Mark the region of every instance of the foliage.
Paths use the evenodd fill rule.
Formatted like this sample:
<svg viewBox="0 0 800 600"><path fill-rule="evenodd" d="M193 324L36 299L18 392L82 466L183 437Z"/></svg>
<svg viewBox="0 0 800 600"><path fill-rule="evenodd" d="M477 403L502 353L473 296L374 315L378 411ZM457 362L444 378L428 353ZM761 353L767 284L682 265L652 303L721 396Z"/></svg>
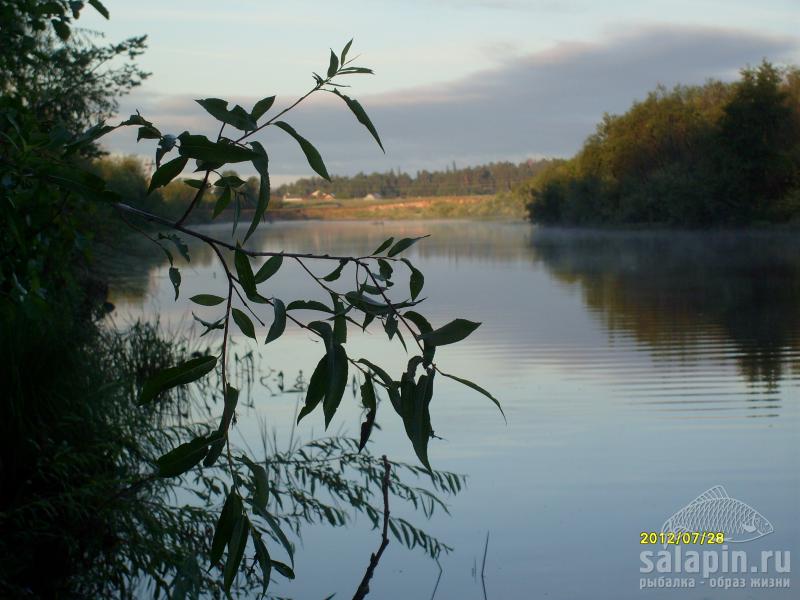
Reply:
<svg viewBox="0 0 800 600"><path fill-rule="evenodd" d="M457 476L432 471L427 450L433 434L429 411L436 376L450 377L497 402L489 392L467 380L441 372L433 361L438 347L463 340L480 325L460 318L435 329L417 309L425 277L402 253L423 238L388 239L370 254L355 257L255 251L245 245L264 217L270 203L269 156L253 135L274 126L296 140L315 173L329 180L324 161L311 142L281 118L314 92L335 93L382 148L381 140L360 103L340 92L342 76L372 73L347 58L352 40L337 54L332 51L324 76L314 73L313 89L280 111L273 110L274 96L264 97L249 110L214 97L197 101L220 126L216 139L191 133L165 134L138 112L114 127L102 119L113 107L113 95L138 84L138 70L125 70L105 84L93 77L77 78L76 105L48 112L29 95L39 90L72 94L63 81L32 76L5 84L0 116L0 171L2 214L0 292L10 323L33 323L44 329L8 365L18 389L10 400L11 412L31 422L17 424L27 456L19 459L45 487L55 489L54 502L20 522L39 532L42 540L52 535L54 518L80 526L62 541L71 547L58 550L66 571L45 594L75 585L89 595L134 594L141 575L151 577L155 595L215 590L229 593L240 577L247 586L254 575L244 556L252 557L260 570L258 581L265 593L273 573L293 579L292 565L271 558L281 545L292 563L291 544L282 529L281 497L288 493L305 520L325 519L341 524L341 514L298 488L280 488L282 479L297 487L279 461L268 471L256 457L238 453L230 438L245 377L229 369L232 328L255 340L258 334L252 318L262 325L271 318L268 343L280 337L289 324L321 339L326 350L310 379L298 421L319 409L327 426L337 411L352 373L359 375L365 416L357 449L367 446L385 395L400 419L423 467L408 467L412 474L428 473L436 490L450 493L461 488ZM221 331L220 345L212 351L173 358L168 364L136 366L133 379L97 368L78 368L96 343L97 313L104 290L89 295L85 267L96 218L106 218L111 208L125 221L139 219L166 229L155 235L142 231L168 257L176 301L183 281L175 256L191 259L182 235L204 242L217 256L228 286L225 297L193 296L206 332ZM134 57L144 40L112 48L110 55L79 46L63 53L46 25L68 46L77 38L72 23L83 3L2 3L2 12L19 19L12 47L23 50L22 67L83 56L81 70L124 52ZM101 137L120 127L137 127L137 140L155 140L155 169L143 196L141 174L132 167L122 188L135 191L140 207L121 202L121 189L112 189L102 177L102 168L87 162ZM368 359L347 356L346 345L350 325L364 330L375 321L390 339L418 351L397 379ZM169 413L170 399L188 384L201 385L211 395L213 377L218 377L221 409L216 424L185 422L182 408ZM266 296L266 283L286 261L296 262L329 297L330 302ZM354 508L372 515L366 489L347 479L332 487L327 467L315 466L315 453L330 451L321 441L315 446L294 449L308 465L292 472L325 485L334 499L344 491ZM208 197L214 197L214 214L233 206L235 245L188 228L186 222ZM194 194L177 218L152 212L151 194L169 187L190 164L202 178L183 182ZM394 520L391 528L410 545L419 544L435 557L444 547L406 522ZM335 441L347 453L338 464L369 480L375 464L353 452L355 442ZM28 376L38 346L50 344L47 365L57 362L58 349L70 359L46 372L53 380ZM11 523L46 494L39 491L4 501L3 522ZM201 504L168 506L156 499L186 480ZM433 511L437 497L394 480L393 494ZM108 575L75 584L71 576L78 564L93 563L99 555ZM35 541L32 556L20 552L18 573L27 582L46 543ZM259 173L257 190L228 171L231 164L249 163ZM133 491L130 513L108 515L100 498L119 500ZM140 438L142 418L165 411L168 416L151 437ZM238 221L248 193L255 195L256 206L245 229ZM47 336L53 322L67 328L54 344ZM221 494L225 499L213 526L209 510ZM69 458L57 481L50 478L62 454ZM29 398L42 398L43 412L28 406ZM64 431L78 418L77 437ZM96 531L112 536L97 547ZM81 132L85 118L100 119ZM95 0L89 3L106 16L104 6ZM57 447L44 456L39 449L49 444ZM110 381L122 386L118 394L109 390ZM134 422L136 432L118 431ZM128 488L116 489L135 473ZM408 277L406 285L395 285L401 276ZM331 265L321 272L311 264ZM11 481L26 481L18 472Z"/></svg>
<svg viewBox="0 0 800 600"><path fill-rule="evenodd" d="M155 325L137 323L125 330L97 331L74 319L12 320L11 306L4 307L2 358L4 380L16 391L4 397L3 452L5 466L0 473L0 559L3 565L0 592L4 597L138 597L143 589L156 597L171 595L176 586L220 598L223 582L206 568L218 511L232 485L229 472L214 468L183 478L156 477L149 468L177 444L211 432L202 422L213 414L215 385L211 380L174 388L144 410L135 404L142 388L155 373L185 357L205 356L206 349L192 350L184 341L167 340ZM291 536L300 536L303 525L345 526L355 512L376 519L381 501L374 501L380 475L379 460L368 452L358 452L359 441L335 436L302 444L296 440L281 451L262 426L262 452L251 459L239 454L233 475L239 489L253 495L252 468L270 473L268 516L255 518L254 530L293 553L294 543L269 525L273 520ZM394 498L420 508L425 516L447 508L441 497L461 491L465 478L451 473L434 471L429 486L415 482L424 472L417 466L394 463L391 491ZM403 545L418 546L434 557L450 548L406 520L394 518L392 528ZM249 570L243 570L236 585L239 590L259 589L263 582ZM236 362L238 372L252 372L252 362L245 355ZM25 376L34 365L51 376L34 378ZM48 565L48 578L39 577L42 561Z"/></svg>
<svg viewBox="0 0 800 600"><path fill-rule="evenodd" d="M703 86L679 86L669 92L661 87L621 116L607 115L574 159L550 165L548 169L516 190L516 194L528 201L531 220L546 224L651 224L701 226L785 221L799 217L800 209L795 200L800 183L800 109L797 68L778 69L766 61L757 68L742 69L741 80L730 85L712 81Z"/></svg>
<svg viewBox="0 0 800 600"><path fill-rule="evenodd" d="M83 6L82 2L45 2L9 0L0 2L3 27L3 44L0 49L0 223L3 233L0 243L0 293L31 301L52 300L53 291L79 287L84 284L74 278L84 272L89 239L109 202L102 180L84 169L84 157L97 154L95 139L108 130L90 127L117 110L116 98L141 83L147 74L139 70L131 61L144 50L145 38L139 37L106 46L95 45L97 34L76 30L73 25ZM108 13L99 1L88 3L106 17Z"/></svg>
<svg viewBox="0 0 800 600"><path fill-rule="evenodd" d="M118 108L117 99L139 85L148 75L136 66L134 59L145 51L146 36L133 37L117 43L102 45L95 43L103 34L73 27L84 6L83 2L66 1L2 0L0 4L3 26L3 48L0 54L0 88L5 102L15 100L38 118L43 129L58 125L74 136L100 120L109 118ZM108 12L98 0L89 2L99 13L108 18Z"/></svg>

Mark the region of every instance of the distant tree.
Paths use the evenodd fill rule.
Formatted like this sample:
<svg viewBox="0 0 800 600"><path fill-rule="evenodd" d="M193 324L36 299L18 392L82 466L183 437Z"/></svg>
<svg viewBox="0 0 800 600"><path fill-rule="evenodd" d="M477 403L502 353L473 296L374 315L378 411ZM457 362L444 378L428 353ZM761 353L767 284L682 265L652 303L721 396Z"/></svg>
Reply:
<svg viewBox="0 0 800 600"><path fill-rule="evenodd" d="M797 149L800 139L800 125L797 121L797 110L792 110L789 104L790 95L783 86L784 72L765 61L759 67L742 70L742 79L735 84L733 96L725 107L719 133L722 154L720 168L725 169L726 197L742 219L756 214L767 214L772 204L799 182Z"/></svg>
<svg viewBox="0 0 800 600"><path fill-rule="evenodd" d="M651 224L693 226L746 223L759 220L784 221L800 217L800 120L798 72L796 68L778 69L766 61L760 67L743 69L740 82L726 84L712 81L703 86L677 86L671 90L660 87L641 102L637 102L623 115L605 115L596 132L588 138L580 152L566 164L552 164L514 192L528 201L531 220L544 223L587 224Z"/></svg>

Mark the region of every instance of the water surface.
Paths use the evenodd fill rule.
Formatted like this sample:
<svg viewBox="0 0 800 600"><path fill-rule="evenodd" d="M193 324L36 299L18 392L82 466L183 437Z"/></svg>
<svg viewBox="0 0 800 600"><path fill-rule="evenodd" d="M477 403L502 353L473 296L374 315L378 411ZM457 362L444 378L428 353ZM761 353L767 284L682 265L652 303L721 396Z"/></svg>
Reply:
<svg viewBox="0 0 800 600"><path fill-rule="evenodd" d="M767 232L679 233L611 233L540 230L524 224L460 222L306 223L266 224L251 245L264 249L364 255L389 236L432 235L407 253L426 276L423 311L436 326L458 316L484 323L465 343L440 349L436 361L443 370L470 377L499 396L509 421L507 426L491 402L451 381L440 381L431 408L432 425L442 440L432 440L429 450L434 467L468 474L468 490L451 501L452 517L438 516L424 526L456 549L440 561L444 570L436 598L483 598L479 572L486 533L491 532L485 572L488 598L732 598L793 597L791 590L710 590L705 584L681 591L640 590L639 532L659 530L666 518L717 483L770 519L775 532L734 548L756 553L763 549L800 551L800 242L796 234ZM192 323L188 297L200 291L224 295L225 280L206 247L191 244L192 263L184 266L181 299L176 303L159 250L127 246L123 256L109 252L118 268L112 294L118 323L144 314L175 331ZM350 597L379 539L362 521L349 530L307 530L298 556L298 582L278 589L298 598ZM375 599L430 598L439 571L434 562L395 543L389 545L372 586ZM307 333L293 329L274 345L258 347L263 367L309 374L324 351ZM355 336L347 343L349 356L365 356L400 373L408 359L376 330L372 335ZM412 463L415 458L397 417L385 411L372 450ZM323 297L297 268L287 264L264 293L286 299ZM254 389L255 410L281 431L289 426L297 399ZM357 435L359 413L348 396L331 428ZM316 413L301 423L300 435L322 434L322 416ZM209 226L203 231L225 238L229 226ZM242 418L244 436L256 433ZM246 340L237 337L236 348L247 349Z"/></svg>

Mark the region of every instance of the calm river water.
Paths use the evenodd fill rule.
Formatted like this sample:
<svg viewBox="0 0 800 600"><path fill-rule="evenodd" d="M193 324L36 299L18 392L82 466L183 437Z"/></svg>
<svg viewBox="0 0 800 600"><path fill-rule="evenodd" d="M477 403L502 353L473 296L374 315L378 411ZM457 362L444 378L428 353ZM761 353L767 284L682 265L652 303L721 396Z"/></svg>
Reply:
<svg viewBox="0 0 800 600"><path fill-rule="evenodd" d="M443 370L466 376L494 392L504 405L508 424L487 399L453 382L439 380L431 408L432 425L442 440L432 440L429 450L433 467L468 474L468 489L448 502L452 513L414 521L455 548L441 560L443 571L436 599L484 598L480 575L486 535L490 533L485 569L487 599L796 598L799 576L790 589L753 590L750 573L723 573L722 564L710 574L642 572L641 551L659 552L662 546L641 546L640 532L660 531L665 520L711 487L722 485L730 496L756 509L775 530L755 540L729 544L719 554L745 550L749 566L760 562L761 550L790 551L800 560L800 235L787 233L600 233L539 230L525 224L463 222L307 223L267 224L252 245L271 250L366 254L388 236L432 235L407 253L426 276L423 311L436 326L458 316L484 323L465 343L440 349L436 361ZM148 263L127 249L122 271L111 286L117 322L158 316L168 331L192 326L190 295L202 292L224 294L225 280L206 249L192 245L192 262L182 267L184 283L177 303L157 249L148 250ZM379 540L363 518L348 529L306 529L297 557L298 582L272 590L301 599L350 598ZM372 597L389 600L431 598L439 571L435 562L394 542L388 547L374 579ZM264 347L262 328L258 350L262 367L309 374L324 351L304 332L290 328L280 341ZM365 356L400 373L408 359L377 332L354 337L347 343L350 356ZM415 462L398 417L385 410L371 450L398 460ZM298 398L254 388L255 411L281 432L289 428ZM286 298L323 298L300 272L287 262L265 294ZM331 428L358 436L358 411L349 393ZM659 578L695 580L695 587L678 590L639 587ZM301 423L298 434L307 437L323 432L319 410ZM718 590L719 577L746 580L746 589ZM256 436L255 418L241 417L242 436ZM791 578L770 565L764 578ZM202 228L224 237L230 226ZM246 338L239 336L236 348L247 349Z"/></svg>

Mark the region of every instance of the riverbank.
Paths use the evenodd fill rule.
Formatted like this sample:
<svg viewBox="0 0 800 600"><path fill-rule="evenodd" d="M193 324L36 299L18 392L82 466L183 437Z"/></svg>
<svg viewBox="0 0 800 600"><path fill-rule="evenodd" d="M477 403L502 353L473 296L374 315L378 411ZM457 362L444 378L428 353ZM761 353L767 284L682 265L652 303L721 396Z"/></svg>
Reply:
<svg viewBox="0 0 800 600"><path fill-rule="evenodd" d="M374 200L351 199L301 204L279 204L270 207L266 218L276 221L289 220L407 220L430 219L475 219L524 220L527 210L522 202L508 194L492 195L411 197ZM245 210L240 217L242 222L247 222L253 212Z"/></svg>

